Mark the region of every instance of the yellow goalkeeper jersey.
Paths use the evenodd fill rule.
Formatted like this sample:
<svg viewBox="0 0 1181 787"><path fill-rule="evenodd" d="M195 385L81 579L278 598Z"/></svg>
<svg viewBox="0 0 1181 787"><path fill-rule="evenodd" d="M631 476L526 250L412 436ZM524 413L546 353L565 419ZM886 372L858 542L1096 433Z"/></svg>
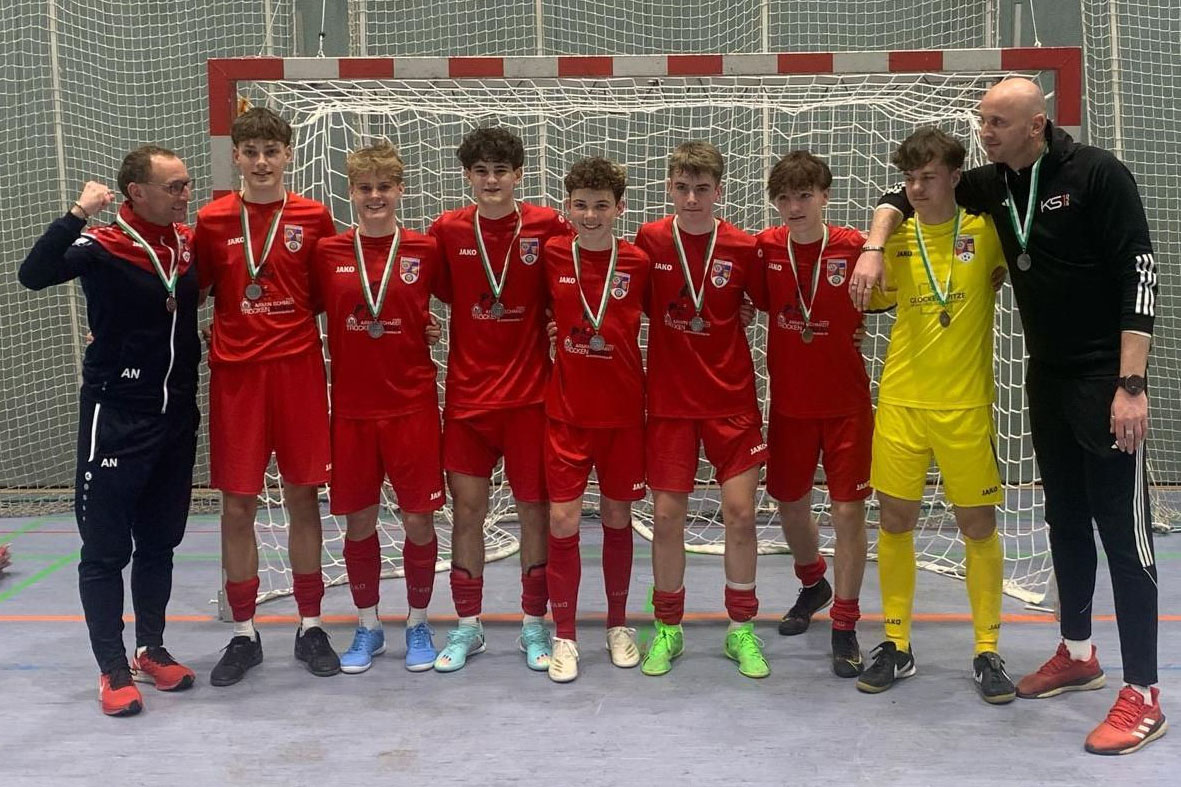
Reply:
<svg viewBox="0 0 1181 787"><path fill-rule="evenodd" d="M881 379L878 401L909 407L946 410L977 407L993 403L995 394L993 367L993 327L996 296L990 280L993 270L1006 264L992 217L967 213L961 208L957 219L936 225L921 225L921 245L915 216L903 222L888 239L884 256L888 285L896 290L897 314ZM929 264L923 264L923 246Z"/></svg>

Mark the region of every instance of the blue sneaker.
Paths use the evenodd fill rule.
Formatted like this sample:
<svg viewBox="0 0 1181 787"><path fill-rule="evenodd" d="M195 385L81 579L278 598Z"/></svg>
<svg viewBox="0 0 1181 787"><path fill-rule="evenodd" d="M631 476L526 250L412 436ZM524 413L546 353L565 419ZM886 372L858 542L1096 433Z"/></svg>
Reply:
<svg viewBox="0 0 1181 787"><path fill-rule="evenodd" d="M519 639L519 647L526 655L527 666L531 669L537 671L548 671L552 649L552 642L549 630L541 623L530 623L523 625Z"/></svg>
<svg viewBox="0 0 1181 787"><path fill-rule="evenodd" d="M433 643L433 629L425 622L406 629L405 634L406 646L405 665L406 669L415 672L430 670L433 666L437 656L437 652Z"/></svg>
<svg viewBox="0 0 1181 787"><path fill-rule="evenodd" d="M468 657L484 652L486 648L482 627L464 625L452 630L448 635L446 645L435 660L433 668L437 671L447 673L462 669L465 665Z"/></svg>
<svg viewBox="0 0 1181 787"><path fill-rule="evenodd" d="M385 652L385 638L383 629L369 629L363 626L356 629L353 642L349 649L340 656L340 670L347 674L358 674L366 671L372 666L372 658Z"/></svg>

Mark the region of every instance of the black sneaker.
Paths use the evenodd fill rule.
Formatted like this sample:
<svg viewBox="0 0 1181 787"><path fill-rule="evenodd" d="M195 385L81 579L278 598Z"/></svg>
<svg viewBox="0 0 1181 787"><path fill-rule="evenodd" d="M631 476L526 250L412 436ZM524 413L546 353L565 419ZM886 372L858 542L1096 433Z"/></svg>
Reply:
<svg viewBox="0 0 1181 787"><path fill-rule="evenodd" d="M832 667L834 674L842 678L854 678L862 674L864 667L862 656L855 630L841 630L833 629L831 638L832 648Z"/></svg>
<svg viewBox="0 0 1181 787"><path fill-rule="evenodd" d="M323 677L335 675L341 671L339 657L330 645L327 633L321 627L312 627L305 632L298 628L294 650L295 658L306 663L308 670L314 675Z"/></svg>
<svg viewBox="0 0 1181 787"><path fill-rule="evenodd" d="M868 693L880 693L890 688L896 680L912 676L917 672L912 651L899 651L893 642L885 641L880 644L871 653L872 663L862 674L856 685L858 690Z"/></svg>
<svg viewBox="0 0 1181 787"><path fill-rule="evenodd" d="M801 588L795 604L782 618L777 629L781 635L797 635L805 632L809 627L813 614L825 608L831 603L833 596L832 587L826 579L822 578L819 582L809 587Z"/></svg>
<svg viewBox="0 0 1181 787"><path fill-rule="evenodd" d="M1016 686L1004 667L1004 662L996 652L987 651L981 653L974 658L973 663L974 678L978 689L983 699L987 702L993 704L1005 704L1013 701L1016 696Z"/></svg>
<svg viewBox="0 0 1181 787"><path fill-rule="evenodd" d="M211 672L210 683L214 686L230 686L240 681L249 669L261 663L263 659L260 634L256 630L254 638L242 635L234 636L225 649L222 656Z"/></svg>

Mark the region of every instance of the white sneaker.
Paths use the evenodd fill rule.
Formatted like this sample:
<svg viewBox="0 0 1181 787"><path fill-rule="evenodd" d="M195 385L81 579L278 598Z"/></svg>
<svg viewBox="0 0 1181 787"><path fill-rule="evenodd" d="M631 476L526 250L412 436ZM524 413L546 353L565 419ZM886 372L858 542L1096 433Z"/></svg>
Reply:
<svg viewBox="0 0 1181 787"><path fill-rule="evenodd" d="M640 653L636 643L636 632L634 628L620 626L606 629L606 646L613 664L621 668L631 668L637 666L640 661Z"/></svg>
<svg viewBox="0 0 1181 787"><path fill-rule="evenodd" d="M570 682L578 678L578 667L579 655L577 641L554 637L548 669L548 675L552 681L563 683Z"/></svg>

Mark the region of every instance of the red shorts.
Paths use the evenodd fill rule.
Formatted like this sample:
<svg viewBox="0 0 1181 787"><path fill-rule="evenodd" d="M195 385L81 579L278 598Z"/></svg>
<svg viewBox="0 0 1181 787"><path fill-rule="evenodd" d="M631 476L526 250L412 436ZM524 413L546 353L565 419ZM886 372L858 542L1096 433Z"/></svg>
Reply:
<svg viewBox="0 0 1181 787"><path fill-rule="evenodd" d="M211 486L229 494L256 495L262 490L265 471L274 452L283 481L297 485L320 485L328 482L330 467L330 447L327 385L323 359L318 350L272 361L217 365L211 368L210 391L210 446Z"/></svg>
<svg viewBox="0 0 1181 787"><path fill-rule="evenodd" d="M477 411L445 419L443 434L443 465L447 471L489 479L499 460L504 458L504 471L516 500L528 503L541 503L546 501L544 454L546 422L544 403L517 408Z"/></svg>
<svg viewBox="0 0 1181 787"><path fill-rule="evenodd" d="M546 478L551 502L566 502L575 500L584 493L592 467L596 472L601 493L608 498L621 501L641 500L645 495L644 472L644 426L612 428L581 428L558 420L547 419L545 461Z"/></svg>
<svg viewBox="0 0 1181 787"><path fill-rule="evenodd" d="M720 484L767 461L767 445L763 438L760 413L707 419L694 419L650 417L646 427L646 457L648 484L653 490L682 493L693 492L698 466L699 446L703 444L706 458L715 468L716 481Z"/></svg>
<svg viewBox="0 0 1181 787"><path fill-rule="evenodd" d="M814 484L817 464L821 457L831 499L840 502L864 500L873 493L869 483L871 463L873 427L873 410L868 406L856 414L831 418L793 418L771 412L768 434L770 454L767 473L767 488L772 497L781 501L795 501L807 494Z"/></svg>
<svg viewBox="0 0 1181 787"><path fill-rule="evenodd" d="M333 514L354 513L380 502L382 482L387 475L393 488L400 508L407 513L428 513L441 509L445 501L441 456L441 433L438 409L430 408L392 417L372 419L332 418L332 454L333 466L330 493L330 509Z"/></svg>

